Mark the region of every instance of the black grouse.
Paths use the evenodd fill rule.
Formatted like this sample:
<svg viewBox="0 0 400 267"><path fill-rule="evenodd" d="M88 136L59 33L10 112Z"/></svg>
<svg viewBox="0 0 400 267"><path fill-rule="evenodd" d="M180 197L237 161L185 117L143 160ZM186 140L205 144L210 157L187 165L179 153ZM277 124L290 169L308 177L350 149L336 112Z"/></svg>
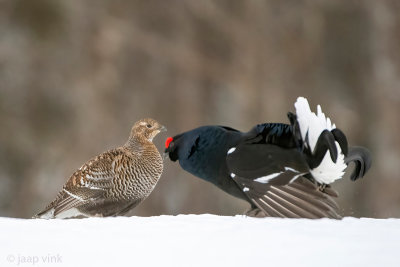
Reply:
<svg viewBox="0 0 400 267"><path fill-rule="evenodd" d="M42 211L33 217L46 219L57 218L67 218L80 216L89 217L95 216L100 217L123 215L142 202L151 193L158 181L163 171L163 161L157 149L153 143L153 138L159 133L166 130L166 128L153 119L148 118L137 121L132 128L129 139L123 146L107 151L88 161L72 174L54 201L53 201Z"/></svg>
<svg viewBox="0 0 400 267"><path fill-rule="evenodd" d="M337 193L330 188L329 184L342 177L347 166L351 162L355 162L355 168L350 178L354 181L365 175L371 165L371 159L369 151L362 147L348 147L346 137L322 112L319 105L317 114L311 112L306 98L299 97L295 105L297 114L287 113L291 124L275 123L258 124L248 132L244 133L232 128L224 126L204 126L170 137L166 141L165 153L173 161L178 161L183 169L194 175L215 185L227 193L251 203L251 208L246 215L258 217L320 218L324 217L333 218L341 218L338 212L338 207L333 197L337 197Z"/></svg>

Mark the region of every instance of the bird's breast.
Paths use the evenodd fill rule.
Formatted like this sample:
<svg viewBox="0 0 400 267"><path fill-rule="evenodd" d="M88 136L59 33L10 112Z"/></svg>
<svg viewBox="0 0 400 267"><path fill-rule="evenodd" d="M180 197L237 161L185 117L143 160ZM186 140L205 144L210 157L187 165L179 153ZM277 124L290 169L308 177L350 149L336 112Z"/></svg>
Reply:
<svg viewBox="0 0 400 267"><path fill-rule="evenodd" d="M157 150L155 151L144 151L138 155L134 153L124 160L115 165L122 165L122 167L116 166L117 173L114 181L114 185L111 193L117 197L128 199L141 199L146 197L151 193L158 181L163 171L163 162L161 157Z"/></svg>

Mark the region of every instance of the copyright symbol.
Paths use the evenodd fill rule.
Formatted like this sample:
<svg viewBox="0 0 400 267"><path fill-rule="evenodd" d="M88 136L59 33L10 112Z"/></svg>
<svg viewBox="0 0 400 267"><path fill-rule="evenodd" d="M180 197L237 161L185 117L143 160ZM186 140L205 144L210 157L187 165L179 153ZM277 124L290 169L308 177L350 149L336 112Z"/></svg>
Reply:
<svg viewBox="0 0 400 267"><path fill-rule="evenodd" d="M7 256L7 261L11 263L15 261L15 259L14 255L10 254Z"/></svg>

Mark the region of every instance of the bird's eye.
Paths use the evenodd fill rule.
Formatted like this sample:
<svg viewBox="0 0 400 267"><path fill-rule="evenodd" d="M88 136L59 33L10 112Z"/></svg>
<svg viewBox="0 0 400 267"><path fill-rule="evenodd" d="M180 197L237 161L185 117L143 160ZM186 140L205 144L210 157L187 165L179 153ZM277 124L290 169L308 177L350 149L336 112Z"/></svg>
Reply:
<svg viewBox="0 0 400 267"><path fill-rule="evenodd" d="M150 128L153 126L151 124L146 124L148 125L145 127Z"/></svg>

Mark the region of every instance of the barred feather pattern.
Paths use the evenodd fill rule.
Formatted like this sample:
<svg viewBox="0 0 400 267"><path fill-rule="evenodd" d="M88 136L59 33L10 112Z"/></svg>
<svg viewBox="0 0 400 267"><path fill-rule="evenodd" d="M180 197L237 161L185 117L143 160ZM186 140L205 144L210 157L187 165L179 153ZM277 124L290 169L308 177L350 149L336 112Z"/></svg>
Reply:
<svg viewBox="0 0 400 267"><path fill-rule="evenodd" d="M151 193L160 177L163 170L163 166L161 156L154 145L151 143L145 145L147 146L142 152L132 151L125 147L120 148L108 151L93 159L83 166L78 171L74 173L73 178L63 187L67 190L77 186L86 187L94 189L104 190L104 194L105 198L124 200L144 199ZM109 177L111 173L112 177Z"/></svg>
<svg viewBox="0 0 400 267"><path fill-rule="evenodd" d="M152 139L159 131L152 135L147 135L133 130L127 143L123 146L103 153L87 162L71 175L69 179L54 201L49 204L43 211L36 215L37 218L61 218L79 216L108 216L121 215L133 208L146 198L152 191L156 185L163 171L163 161L156 147L152 142Z"/></svg>

